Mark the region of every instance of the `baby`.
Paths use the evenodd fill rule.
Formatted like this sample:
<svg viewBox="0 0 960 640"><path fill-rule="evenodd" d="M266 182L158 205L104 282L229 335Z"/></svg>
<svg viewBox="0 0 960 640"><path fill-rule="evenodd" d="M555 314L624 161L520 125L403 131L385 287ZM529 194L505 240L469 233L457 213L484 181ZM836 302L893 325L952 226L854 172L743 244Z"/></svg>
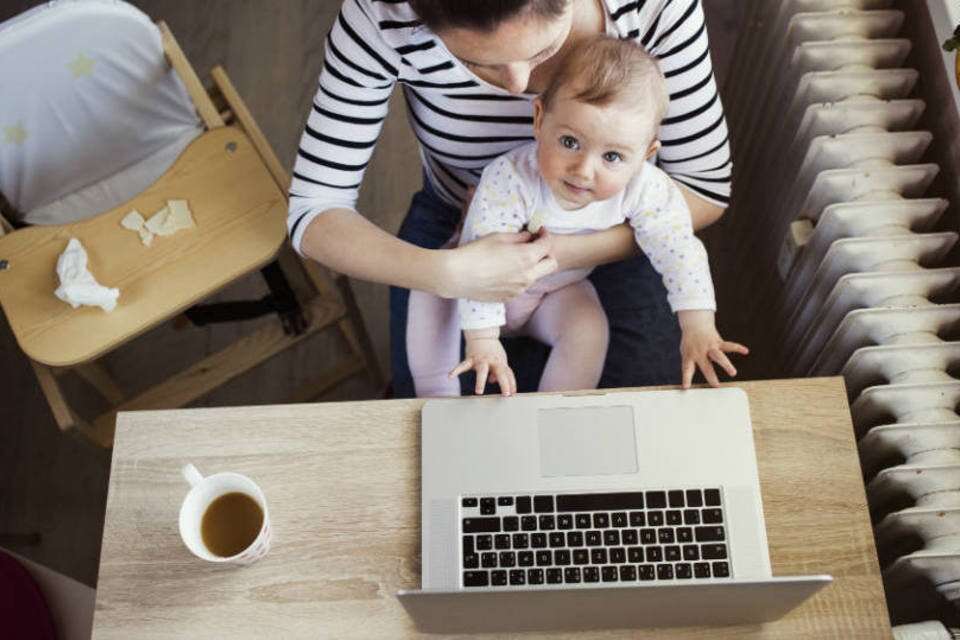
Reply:
<svg viewBox="0 0 960 640"><path fill-rule="evenodd" d="M679 189L666 174L647 161L661 146L656 136L668 102L664 80L656 61L635 43L602 36L583 43L568 54L547 90L534 101L534 142L515 149L491 162L485 169L463 224L461 245L492 233L528 230L535 233L578 234L602 230L629 220L638 244L663 279L671 309L677 313L682 333L682 385L689 388L697 366L712 385L718 384L713 365L718 363L731 377L737 373L725 353L748 354L747 347L721 339L714 322L715 300L706 251L692 231L690 213ZM530 335L552 348L538 388L542 391L586 389L597 387L605 359L609 332L607 320L586 269L560 271L537 281L528 291L504 304L460 299L458 313L465 340L465 359L449 372L451 388L423 392L416 368L412 367L418 395L458 395L457 376L473 368L476 372L476 393L482 393L487 381L498 383L504 396L516 392L517 383L500 340L501 326L508 333ZM436 354L450 351L437 344Z"/></svg>

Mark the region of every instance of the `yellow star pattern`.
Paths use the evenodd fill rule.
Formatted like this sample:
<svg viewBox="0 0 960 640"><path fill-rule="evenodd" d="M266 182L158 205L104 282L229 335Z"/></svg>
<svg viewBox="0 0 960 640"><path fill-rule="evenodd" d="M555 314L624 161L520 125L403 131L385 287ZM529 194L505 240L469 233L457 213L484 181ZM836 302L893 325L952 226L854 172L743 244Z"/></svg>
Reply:
<svg viewBox="0 0 960 640"><path fill-rule="evenodd" d="M4 128L4 138L5 142L13 144L21 144L27 139L27 131L19 124L18 124Z"/></svg>
<svg viewBox="0 0 960 640"><path fill-rule="evenodd" d="M76 57L68 66L74 77L77 78L91 76L93 72L93 68L95 64L95 60L91 59L81 52Z"/></svg>

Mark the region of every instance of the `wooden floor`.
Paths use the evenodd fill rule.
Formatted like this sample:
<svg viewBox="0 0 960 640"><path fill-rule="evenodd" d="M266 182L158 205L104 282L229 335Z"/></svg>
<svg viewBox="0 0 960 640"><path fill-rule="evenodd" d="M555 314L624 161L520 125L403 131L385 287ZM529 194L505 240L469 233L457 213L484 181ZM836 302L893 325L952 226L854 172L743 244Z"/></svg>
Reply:
<svg viewBox="0 0 960 640"><path fill-rule="evenodd" d="M0 322L0 544L91 585L95 585L111 455L78 439L58 432L27 361L19 350L4 319ZM151 18L166 20L202 78L214 64L223 64L282 160L291 165L322 63L323 39L341 3L333 0L286 0L277 3L252 0L133 0ZM402 102L396 94L377 149L365 178L359 208L384 229L396 232L413 192L420 187L419 161ZM252 323L175 331L169 325L156 329L104 359L106 367L131 393L161 379L201 354L213 352L252 327ZM280 355L204 399L199 405L234 405L278 402L291 389L314 375L316 366L345 349L337 340L319 337ZM728 0L704 0L717 75L722 83L742 19L739 3ZM355 281L355 290L382 365L388 366L387 288ZM258 277L250 277L217 297L221 300L259 296L266 290ZM369 398L373 391L359 379L337 388L334 398ZM96 410L96 397L80 381L69 381L70 396ZM38 3L28 0L5 0L0 5L0 22ZM42 535L40 543L24 547L8 535L35 532Z"/></svg>

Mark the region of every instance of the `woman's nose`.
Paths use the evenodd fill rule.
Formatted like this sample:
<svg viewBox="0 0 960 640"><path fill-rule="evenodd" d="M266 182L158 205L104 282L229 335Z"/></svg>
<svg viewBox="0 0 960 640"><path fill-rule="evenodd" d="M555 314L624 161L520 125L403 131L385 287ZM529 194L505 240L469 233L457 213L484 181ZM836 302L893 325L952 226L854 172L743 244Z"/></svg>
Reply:
<svg viewBox="0 0 960 640"><path fill-rule="evenodd" d="M528 84L531 71L530 65L526 63L517 63L519 64L508 65L504 73L503 82L504 88L511 93L523 93L526 89Z"/></svg>

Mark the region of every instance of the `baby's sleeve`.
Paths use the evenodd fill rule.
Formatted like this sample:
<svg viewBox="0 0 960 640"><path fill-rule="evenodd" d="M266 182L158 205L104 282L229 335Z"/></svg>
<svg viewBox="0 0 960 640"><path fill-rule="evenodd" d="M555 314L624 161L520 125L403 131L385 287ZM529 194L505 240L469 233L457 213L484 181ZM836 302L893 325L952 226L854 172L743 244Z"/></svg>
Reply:
<svg viewBox="0 0 960 640"><path fill-rule="evenodd" d="M667 174L651 165L647 165L638 179L628 205L627 217L634 230L638 244L663 279L672 311L700 309L716 310L714 290L705 247L693 232L690 212L682 193Z"/></svg>
<svg viewBox="0 0 960 640"><path fill-rule="evenodd" d="M465 218L460 241L461 246L490 234L504 232L511 233L520 231L529 220L530 200L524 178L509 157L500 156L485 168ZM498 327L505 324L505 305L501 303L485 302L461 299L457 305L462 330Z"/></svg>

